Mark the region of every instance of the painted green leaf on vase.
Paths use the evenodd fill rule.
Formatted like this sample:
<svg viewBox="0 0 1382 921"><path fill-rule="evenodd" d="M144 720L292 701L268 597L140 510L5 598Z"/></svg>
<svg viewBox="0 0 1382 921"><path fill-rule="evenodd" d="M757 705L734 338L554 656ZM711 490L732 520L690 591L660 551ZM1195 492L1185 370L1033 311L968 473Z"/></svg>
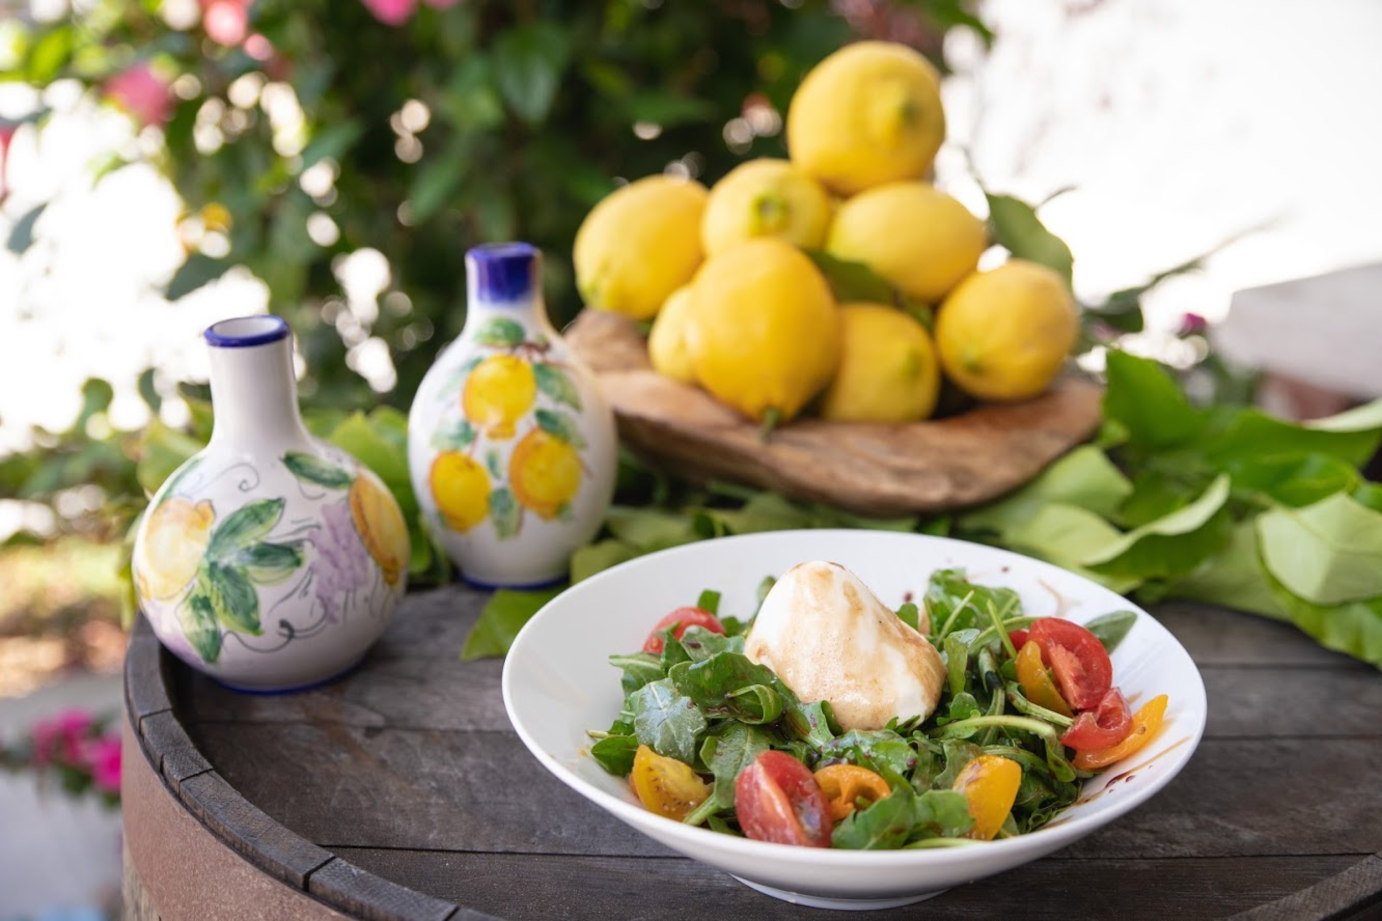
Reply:
<svg viewBox="0 0 1382 921"><path fill-rule="evenodd" d="M212 560L219 561L242 550L266 536L281 516L286 501L282 498L260 500L246 504L225 518L215 529L210 538L206 555Z"/></svg>

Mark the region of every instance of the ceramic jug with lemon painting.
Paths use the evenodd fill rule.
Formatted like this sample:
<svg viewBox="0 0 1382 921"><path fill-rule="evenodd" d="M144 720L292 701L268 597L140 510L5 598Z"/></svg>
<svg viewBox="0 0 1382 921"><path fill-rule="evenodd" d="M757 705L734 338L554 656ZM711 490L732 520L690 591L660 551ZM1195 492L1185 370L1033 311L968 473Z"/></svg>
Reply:
<svg viewBox="0 0 1382 921"><path fill-rule="evenodd" d="M326 681L350 669L387 627L405 590L410 553L407 525L392 494L375 475L349 454L307 433L298 410L290 333L287 323L274 315L224 320L208 328L214 425L209 445L175 471L156 492L135 535L133 572L138 603L160 641L183 661L232 688L256 691L290 691Z"/></svg>
<svg viewBox="0 0 1382 921"><path fill-rule="evenodd" d="M469 581L486 587L543 585L566 575L571 554L596 534L612 497L618 449L612 413L592 375L571 354L547 317L541 291L541 254L526 242L473 247L466 256L468 294L466 323L460 336L443 351L420 385L410 411L408 452L411 477L426 525Z"/></svg>

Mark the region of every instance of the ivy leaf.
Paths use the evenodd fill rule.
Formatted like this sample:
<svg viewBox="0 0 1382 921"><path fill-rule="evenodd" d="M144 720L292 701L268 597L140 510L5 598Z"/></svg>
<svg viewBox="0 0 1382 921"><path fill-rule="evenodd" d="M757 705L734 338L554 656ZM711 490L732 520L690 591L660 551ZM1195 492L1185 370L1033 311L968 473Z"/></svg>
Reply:
<svg viewBox="0 0 1382 921"><path fill-rule="evenodd" d="M516 501L511 491L506 487L498 487L492 491L489 501L489 509L497 535L501 539L511 538L518 534L522 523L522 510Z"/></svg>
<svg viewBox="0 0 1382 921"><path fill-rule="evenodd" d="M236 568L211 562L205 569L206 595L219 622L231 631L258 636L262 633L259 617L259 603L258 596L252 584L244 572Z"/></svg>
<svg viewBox="0 0 1382 921"><path fill-rule="evenodd" d="M581 434L574 419L569 415L546 409L539 409L534 413L539 426L545 431L579 449L585 448L587 443Z"/></svg>
<svg viewBox="0 0 1382 921"><path fill-rule="evenodd" d="M465 641L460 657L464 661L504 655L521 628L544 605L564 589L564 585L547 589L531 590L500 589L495 591L486 603Z"/></svg>
<svg viewBox="0 0 1382 921"><path fill-rule="evenodd" d="M560 368L545 362L539 362L532 365L538 389L544 394L556 402L580 410L582 405L578 389L568 374Z"/></svg>
<svg viewBox="0 0 1382 921"><path fill-rule="evenodd" d="M493 317L488 320L476 331L475 340L482 345L499 348L514 348L524 341L526 334L524 327L518 322L510 318L504 317Z"/></svg>
<svg viewBox="0 0 1382 921"><path fill-rule="evenodd" d="M1061 276L1068 288L1072 285L1073 256L1067 244L1046 228L1031 205L1011 195L986 193L990 212L989 227L994 242L1006 248L1014 257L1029 260L1046 266Z"/></svg>
<svg viewBox="0 0 1382 921"><path fill-rule="evenodd" d="M223 638L217 622L216 614L209 597L205 592L205 585L199 579L198 588L175 610L184 635L196 653L205 663L212 664L218 661Z"/></svg>
<svg viewBox="0 0 1382 921"><path fill-rule="evenodd" d="M289 451L282 456L283 464L299 479L330 489L344 489L352 484L354 477L350 472L305 452Z"/></svg>
<svg viewBox="0 0 1382 921"><path fill-rule="evenodd" d="M265 537L281 517L285 502L283 498L257 500L247 504L229 515L217 526L211 535L207 549L207 557L214 561L221 561Z"/></svg>
<svg viewBox="0 0 1382 921"><path fill-rule="evenodd" d="M629 704L633 714L635 733L639 742L647 745L660 754L691 764L696 757L699 737L707 727L705 718L690 699L678 691L669 677L648 684L629 695Z"/></svg>
<svg viewBox="0 0 1382 921"><path fill-rule="evenodd" d="M1371 598L1382 594L1382 514L1359 503L1345 493L1338 493L1309 506L1298 509L1277 508L1259 515L1257 522L1262 558L1267 570L1286 588L1306 601L1326 606Z"/></svg>
<svg viewBox="0 0 1382 921"><path fill-rule="evenodd" d="M502 31L493 42L493 70L498 87L510 109L526 122L535 125L545 120L553 104L569 55L569 42L565 32L552 23L539 21Z"/></svg>

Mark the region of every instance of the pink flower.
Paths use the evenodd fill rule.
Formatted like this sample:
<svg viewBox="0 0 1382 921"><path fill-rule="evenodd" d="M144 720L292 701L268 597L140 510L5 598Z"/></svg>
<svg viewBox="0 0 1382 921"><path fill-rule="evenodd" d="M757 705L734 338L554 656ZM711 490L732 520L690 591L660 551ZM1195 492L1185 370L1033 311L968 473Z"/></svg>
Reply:
<svg viewBox="0 0 1382 921"><path fill-rule="evenodd" d="M162 126L171 114L173 99L167 82L156 76L146 62L139 62L105 81L104 89L107 96L127 111L142 125Z"/></svg>
<svg viewBox="0 0 1382 921"><path fill-rule="evenodd" d="M253 33L246 38L243 46L246 54L252 59L263 62L268 61L274 56L274 47L268 38L259 33Z"/></svg>
<svg viewBox="0 0 1382 921"><path fill-rule="evenodd" d="M121 741L119 735L109 735L93 741L86 752L91 769L93 782L97 790L107 793L116 793L120 792L121 770Z"/></svg>
<svg viewBox="0 0 1382 921"><path fill-rule="evenodd" d="M1190 312L1183 315L1180 327L1178 331L1178 336L1203 335L1209 326L1208 321L1203 316Z"/></svg>
<svg viewBox="0 0 1382 921"><path fill-rule="evenodd" d="M386 24L392 26L400 26L414 14L417 4L417 0L361 0L364 4L375 17Z"/></svg>
<svg viewBox="0 0 1382 921"><path fill-rule="evenodd" d="M208 36L215 42L230 47L238 46L246 37L248 30L248 8L250 0L203 0L203 26Z"/></svg>
<svg viewBox="0 0 1382 921"><path fill-rule="evenodd" d="M79 709L71 709L61 712L53 718L36 723L32 729L33 751L32 757L35 764L42 766L55 760L73 765L82 763L84 752L84 739L95 722L90 713Z"/></svg>

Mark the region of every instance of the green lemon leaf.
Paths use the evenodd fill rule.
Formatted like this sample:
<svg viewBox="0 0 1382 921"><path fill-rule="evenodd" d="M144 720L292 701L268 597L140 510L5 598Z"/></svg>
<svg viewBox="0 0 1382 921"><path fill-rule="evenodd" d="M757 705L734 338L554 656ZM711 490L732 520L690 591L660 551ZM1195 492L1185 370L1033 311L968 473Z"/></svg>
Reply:
<svg viewBox="0 0 1382 921"><path fill-rule="evenodd" d="M993 241L1007 249L1014 257L1029 260L1044 265L1058 273L1066 283L1067 287L1071 285L1073 270L1073 256L1067 244L1046 228L1031 205L1012 196L985 192L990 211L989 228Z"/></svg>
<svg viewBox="0 0 1382 921"><path fill-rule="evenodd" d="M1187 575L1168 586L1167 597L1202 601L1282 620L1289 620L1289 615L1278 599L1259 555L1258 540L1255 521L1249 520L1238 523L1225 547Z"/></svg>
<svg viewBox="0 0 1382 921"><path fill-rule="evenodd" d="M196 653L209 665L218 661L222 642L222 635L218 625L215 610L209 597L205 592L206 585L199 579L198 586L176 610L178 620L184 635Z"/></svg>
<svg viewBox="0 0 1382 921"><path fill-rule="evenodd" d="M1087 569L1081 561L1103 552L1123 539L1123 533L1101 517L1081 507L1060 503L1053 503L1041 508L1024 521L1009 528L1005 536L1005 543L1012 548L1030 553L1099 583L1121 594L1135 588L1143 580L1135 576L1110 576Z"/></svg>
<svg viewBox="0 0 1382 921"><path fill-rule="evenodd" d="M652 508L637 508L626 506L613 506L607 514L605 525L615 537L639 551L648 552L688 543L699 539L691 517L685 514Z"/></svg>
<svg viewBox="0 0 1382 921"><path fill-rule="evenodd" d="M431 156L416 170L408 192L411 222L415 224L425 221L447 204L455 200L462 183L468 159L463 152L448 149L437 156Z"/></svg>
<svg viewBox="0 0 1382 921"><path fill-rule="evenodd" d="M1318 605L1301 598L1273 578L1268 577L1277 600L1294 624L1326 648L1349 654L1382 669L1382 598L1375 598L1336 605Z"/></svg>
<svg viewBox="0 0 1382 921"><path fill-rule="evenodd" d="M212 532L207 549L207 557L214 561L220 561L258 541L268 534L281 517L285 502L283 498L257 500L241 507L221 521Z"/></svg>
<svg viewBox="0 0 1382 921"><path fill-rule="evenodd" d="M569 566L571 583L576 583L613 566L641 555L641 551L618 539L610 538L580 547L573 553Z"/></svg>
<svg viewBox="0 0 1382 921"><path fill-rule="evenodd" d="M1311 453L1303 455L1281 455L1248 459L1235 466L1232 472L1234 488L1264 495L1278 502L1293 507L1309 505L1336 493L1351 491L1361 483L1361 476L1355 467L1336 457L1324 454Z"/></svg>
<svg viewBox="0 0 1382 921"><path fill-rule="evenodd" d="M476 332L475 339L479 344L491 347L510 348L517 346L524 341L526 334L524 327L518 322L508 317L493 317L484 322Z"/></svg>
<svg viewBox="0 0 1382 921"><path fill-rule="evenodd" d="M207 594L218 621L228 629L238 633L245 633L256 636L261 634L258 596L251 582L244 572L233 567L212 563L205 568L205 579Z"/></svg>
<svg viewBox="0 0 1382 921"><path fill-rule="evenodd" d="M1254 409L1241 409L1223 432L1205 446L1205 454L1209 461L1233 469L1234 465L1249 464L1260 458L1291 454L1300 455L1314 453L1332 456L1356 468L1364 464L1377 452L1382 437L1382 400L1339 415L1305 424L1287 422Z"/></svg>
<svg viewBox="0 0 1382 921"><path fill-rule="evenodd" d="M334 427L326 437L328 441L344 450L376 474L396 499L406 520L410 521L419 513L408 467L406 436L406 417L393 407L378 407L367 416L358 411L347 417Z"/></svg>
<svg viewBox="0 0 1382 921"><path fill-rule="evenodd" d="M522 509L516 501L511 491L506 487L497 487L490 494L489 509L498 538L505 539L516 536L519 532L522 522Z"/></svg>
<svg viewBox="0 0 1382 921"><path fill-rule="evenodd" d="M283 455L282 462L299 479L330 489L345 489L351 485L354 478L352 473L305 452L289 451Z"/></svg>
<svg viewBox="0 0 1382 921"><path fill-rule="evenodd" d="M539 409L534 413L539 426L545 431L579 449L585 448L588 444L578 429L575 419L569 415L548 409Z"/></svg>
<svg viewBox="0 0 1382 921"><path fill-rule="evenodd" d="M1105 419L1122 426L1131 445L1141 448L1158 449L1179 446L1192 441L1204 431L1205 416L1192 407L1180 387L1165 369L1154 361L1114 350L1107 354L1107 387L1103 402Z"/></svg>
<svg viewBox="0 0 1382 921"><path fill-rule="evenodd" d="M1229 495L1229 477L1221 474L1194 503L1129 532L1112 544L1079 560L1080 564L1109 576L1137 578L1176 578L1189 572L1227 543L1232 531L1232 518L1224 507Z"/></svg>
<svg viewBox="0 0 1382 921"><path fill-rule="evenodd" d="M326 159L338 160L358 142L365 132L365 124L359 118L346 118L329 122L327 126L316 132L301 152L301 169L305 170L321 160Z"/></svg>
<svg viewBox="0 0 1382 921"><path fill-rule="evenodd" d="M825 277L838 303L857 301L896 305L898 297L895 287L865 263L841 259L823 250L803 250Z"/></svg>
<svg viewBox="0 0 1382 921"><path fill-rule="evenodd" d="M553 23L540 21L504 30L498 35L492 45L493 72L500 92L511 110L529 124L538 124L545 120L555 99L569 56L569 40L565 31Z"/></svg>
<svg viewBox="0 0 1382 921"><path fill-rule="evenodd" d="M1033 481L1008 497L961 516L958 523L964 530L991 530L1007 538L1012 530L1028 523L1032 516L1053 503L1075 506L1096 516L1111 517L1132 491L1132 484L1099 448L1086 444L1073 450L1050 465Z"/></svg>
<svg viewBox="0 0 1382 921"><path fill-rule="evenodd" d="M495 591L485 605L465 641L460 658L465 661L504 655L522 627L544 605L558 594L565 585L539 590L516 590L502 589Z"/></svg>
<svg viewBox="0 0 1382 921"><path fill-rule="evenodd" d="M1345 493L1338 493L1309 506L1297 509L1277 508L1259 515L1257 526L1263 562L1270 573L1289 590L1309 603L1328 606L1382 595L1382 514L1361 504Z"/></svg>
<svg viewBox="0 0 1382 921"><path fill-rule="evenodd" d="M545 362L537 362L532 366L538 390L556 402L580 411L582 405L578 389L572 379L564 370Z"/></svg>

